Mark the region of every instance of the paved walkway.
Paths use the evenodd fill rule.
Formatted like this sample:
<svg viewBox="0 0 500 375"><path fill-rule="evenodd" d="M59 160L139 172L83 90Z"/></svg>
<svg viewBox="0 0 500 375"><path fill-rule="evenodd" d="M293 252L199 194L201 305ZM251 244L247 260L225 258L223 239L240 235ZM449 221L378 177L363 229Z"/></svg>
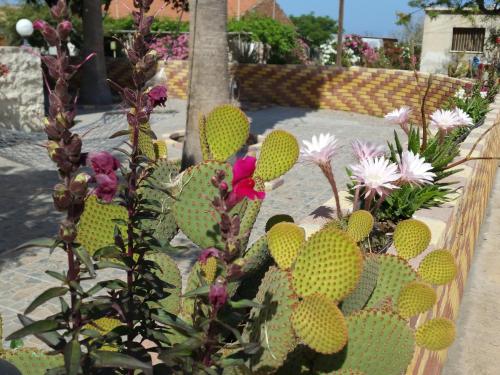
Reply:
<svg viewBox="0 0 500 375"><path fill-rule="evenodd" d="M16 316L43 290L56 283L43 272L47 269L65 269L64 253L57 250L50 256L47 249L33 249L21 251L10 251L17 246L33 238L52 236L56 229L57 215L52 208L50 190L57 180L57 174L44 149L39 146L44 140L44 135L39 133L31 134L8 132L0 130L0 185L2 189L0 196L0 314L4 317L5 335L20 327ZM334 168L339 186L343 187L347 181L345 167L354 162L349 144L353 139L360 138L383 144L392 137L394 128L381 119L367 116L336 111L275 107L263 110L246 112L252 118L252 133L263 134L273 129L285 129L294 134L299 140L308 139L321 132L332 132L337 136L342 147L334 162ZM314 167L297 164L284 178L285 184L267 195L257 222L254 237L261 233L268 218L279 213L291 214L297 221L331 198L329 186L319 170ZM125 117L121 110L104 113L89 113L77 116L79 122L75 129L82 134L87 133L84 139L84 151L109 150L119 145L120 139L108 140L109 135L126 126ZM169 101L166 110L152 116L152 127L159 136L183 129L185 122L185 101ZM192 260L196 258L197 250L191 247L189 251L176 259L182 271L187 270ZM56 304L47 303L33 314L33 318L39 318L59 309ZM173 147L168 150L171 158L179 157L181 150ZM186 243L186 239L179 235L176 239L179 243ZM32 346L36 341L31 339L27 343Z"/></svg>
<svg viewBox="0 0 500 375"><path fill-rule="evenodd" d="M457 323L457 339L449 351L448 359L442 375L495 375L500 374L499 364L500 352L500 253L498 244L500 240L500 173L497 174L486 219L482 226L463 298Z"/></svg>

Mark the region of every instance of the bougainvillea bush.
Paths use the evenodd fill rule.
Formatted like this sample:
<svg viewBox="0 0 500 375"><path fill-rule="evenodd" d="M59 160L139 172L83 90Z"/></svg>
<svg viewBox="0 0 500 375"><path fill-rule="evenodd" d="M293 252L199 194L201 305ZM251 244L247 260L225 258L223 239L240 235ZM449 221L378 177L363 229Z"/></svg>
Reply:
<svg viewBox="0 0 500 375"><path fill-rule="evenodd" d="M48 156L56 163L61 180L53 189L54 208L66 214L51 250L64 251L68 259L67 270L46 271L61 284L41 293L19 317L24 327L6 338L11 341L32 334L51 348L50 352L28 348L0 351L0 356L26 375L63 374L334 374L398 375L406 370L418 346L435 352L449 347L456 336L453 322L438 315L424 321L421 314L429 312L437 301L435 286L449 284L458 272L452 253L446 249L436 249L429 253L415 270L409 263L428 248L432 233L425 223L412 219L393 218L393 226L381 234L394 240L394 252L374 251L372 244L380 235L378 214L392 197L407 186L418 188L433 186L441 172L425 155L435 158L455 127L470 126L470 117L457 109L436 111L422 136L409 124L409 108L402 108L387 116L400 125L408 138L387 152L382 148L359 140L352 145L359 162L350 168L353 184L353 210L345 211L340 205L339 190L331 165L340 144L332 134L315 136L301 148L293 135L281 129L269 132L257 156L236 157L249 138L250 121L239 108L223 104L200 117L199 130L203 161L181 172L178 162L168 160L165 142L157 141L148 121L152 112L167 101L166 86L144 87L145 73L159 58L147 43L153 18L146 15L153 0L136 0L133 15L136 31L127 54L133 67L134 87L128 88L112 84L128 106L127 127L112 137L124 137L124 145L114 150L122 154L121 161L105 149L86 154L81 152L82 137L70 131L74 121L73 101L67 93L67 82L78 67L67 65L67 56L60 43L70 28L64 1L60 0L51 10L59 25L55 28L41 21L35 26L58 51L57 56L43 59L56 84L50 89L50 110L46 122ZM336 203L336 216L315 233L308 233L287 214L269 218L265 234L252 243L248 242L265 195L265 184L287 173L298 161L319 166L330 184ZM172 240L180 230L197 250L197 260L184 276L171 256L180 254L187 249L174 246ZM28 316L46 301L58 299L61 311L36 322ZM469 156L440 167L443 171L473 158ZM122 274L111 278L110 268ZM84 163L89 169L89 175L80 169ZM410 321L420 315L417 327Z"/></svg>
<svg viewBox="0 0 500 375"><path fill-rule="evenodd" d="M158 53L160 58L166 61L173 60L187 60L189 53L189 34L182 34L180 35L169 35L162 37L158 37L150 44L150 48L154 50Z"/></svg>

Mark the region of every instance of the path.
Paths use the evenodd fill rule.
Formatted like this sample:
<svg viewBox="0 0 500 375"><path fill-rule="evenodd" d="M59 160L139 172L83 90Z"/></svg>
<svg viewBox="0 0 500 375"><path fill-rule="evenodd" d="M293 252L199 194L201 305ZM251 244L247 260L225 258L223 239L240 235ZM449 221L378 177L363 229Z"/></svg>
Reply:
<svg viewBox="0 0 500 375"><path fill-rule="evenodd" d="M49 257L47 250L33 249L21 251L8 251L20 244L34 238L52 235L56 229L57 215L52 208L50 190L58 177L44 149L37 145L44 141L44 134L24 134L0 131L0 185L2 189L0 196L0 314L4 317L5 333L8 334L19 327L16 316L43 290L56 284L43 272L47 269L65 269L64 254L57 250ZM247 113L252 118L252 133L262 134L274 129L285 129L294 134L299 140L310 139L313 134L332 132L338 137L341 148L333 164L339 187L343 187L347 181L345 167L354 162L349 144L353 139L360 138L383 144L392 137L394 128L381 119L367 116L337 111L276 107ZM284 185L268 193L257 222L254 238L261 233L268 218L279 213L288 213L298 220L304 217L331 197L329 186L317 167L298 164L284 176ZM120 140L108 140L109 135L127 126L122 111L112 111L107 113L90 113L77 116L79 122L75 127L81 134L88 132L84 140L84 151L108 150L119 145ZM151 123L154 130L159 135L183 129L185 122L185 102L172 100L162 112L153 115ZM192 247L188 253L176 259L182 271L186 271L198 252ZM56 304L47 303L33 314L33 318L39 318L59 308ZM170 148L169 155L173 158L180 157L180 149ZM177 241L185 243L185 239L178 235ZM36 344L31 338L27 344Z"/></svg>
<svg viewBox="0 0 500 375"><path fill-rule="evenodd" d="M457 339L449 351L447 362L442 375L495 375L500 374L498 360L500 356L500 253L498 244L500 240L500 173L497 173L497 177L494 185L486 219L482 226L464 293L457 322Z"/></svg>

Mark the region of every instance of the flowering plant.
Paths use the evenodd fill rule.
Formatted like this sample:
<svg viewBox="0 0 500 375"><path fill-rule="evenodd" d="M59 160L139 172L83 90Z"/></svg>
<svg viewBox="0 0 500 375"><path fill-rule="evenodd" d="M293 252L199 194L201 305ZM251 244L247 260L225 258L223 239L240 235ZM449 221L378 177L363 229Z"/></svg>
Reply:
<svg viewBox="0 0 500 375"><path fill-rule="evenodd" d="M158 53L160 58L166 61L173 60L187 60L189 53L189 45L188 47L189 38L188 34L182 34L178 35L169 35L162 37L155 38L153 42L150 44L150 48L154 50Z"/></svg>

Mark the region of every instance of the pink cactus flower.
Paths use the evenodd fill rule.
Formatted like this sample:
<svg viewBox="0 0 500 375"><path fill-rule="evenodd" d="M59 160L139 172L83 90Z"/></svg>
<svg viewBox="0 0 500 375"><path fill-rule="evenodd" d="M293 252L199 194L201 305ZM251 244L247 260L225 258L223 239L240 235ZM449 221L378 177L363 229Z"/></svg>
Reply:
<svg viewBox="0 0 500 375"><path fill-rule="evenodd" d="M459 108L455 108L454 110L455 114L458 119L460 125L465 126L471 126L473 125L473 121L471 117L465 112L461 109Z"/></svg>
<svg viewBox="0 0 500 375"><path fill-rule="evenodd" d="M389 122L402 126L406 126L408 124L410 116L412 111L410 107L406 106L403 106L402 108L396 109L391 112L390 112L384 116Z"/></svg>
<svg viewBox="0 0 500 375"><path fill-rule="evenodd" d="M221 257L221 253L218 249L211 247L213 248L208 248L203 250L199 256L198 259L200 263L205 264L206 264L207 260L212 257L219 258Z"/></svg>
<svg viewBox="0 0 500 375"><path fill-rule="evenodd" d="M148 93L149 100L150 100L153 107L160 106L165 106L165 103L167 99L167 88L164 86L154 86Z"/></svg>
<svg viewBox="0 0 500 375"><path fill-rule="evenodd" d="M375 196L376 193L380 196L386 196L393 190L399 188L394 184L400 179L400 175L398 172L398 166L383 157L375 158L361 160L358 165L351 166L352 174L351 178L357 183L356 187L365 187L365 196Z"/></svg>
<svg viewBox="0 0 500 375"><path fill-rule="evenodd" d="M120 163L118 159L117 159L108 152L104 151L98 152L92 152L88 154L87 160L87 164L94 170L95 174L108 174L112 173L120 167Z"/></svg>
<svg viewBox="0 0 500 375"><path fill-rule="evenodd" d="M351 144L354 154L359 161L370 158L376 158L384 155L385 151L384 146L380 145L376 145L372 143L368 142L364 142L359 140L354 140Z"/></svg>
<svg viewBox="0 0 500 375"><path fill-rule="evenodd" d="M437 109L430 117L431 119L430 126L439 130L440 131L445 133L451 130L460 125L460 120L454 110L447 110Z"/></svg>
<svg viewBox="0 0 500 375"><path fill-rule="evenodd" d="M436 174L430 171L434 168L430 163L425 162L425 159L418 154L414 154L413 152L409 151L404 151L401 157L401 160L399 164L400 180L401 182L408 183L412 185L419 186L427 184L431 184L436 176Z"/></svg>
<svg viewBox="0 0 500 375"><path fill-rule="evenodd" d="M118 178L114 172L107 174L97 174L94 178L98 186L94 190L94 194L99 198L107 203L111 202L115 195L118 189Z"/></svg>
<svg viewBox="0 0 500 375"><path fill-rule="evenodd" d="M325 164L329 164L331 160L338 150L338 142L335 136L328 133L324 134L320 134L318 138L315 134L310 141L303 140L304 147L301 148L300 153L300 160L303 162L308 162L313 163L318 165Z"/></svg>

